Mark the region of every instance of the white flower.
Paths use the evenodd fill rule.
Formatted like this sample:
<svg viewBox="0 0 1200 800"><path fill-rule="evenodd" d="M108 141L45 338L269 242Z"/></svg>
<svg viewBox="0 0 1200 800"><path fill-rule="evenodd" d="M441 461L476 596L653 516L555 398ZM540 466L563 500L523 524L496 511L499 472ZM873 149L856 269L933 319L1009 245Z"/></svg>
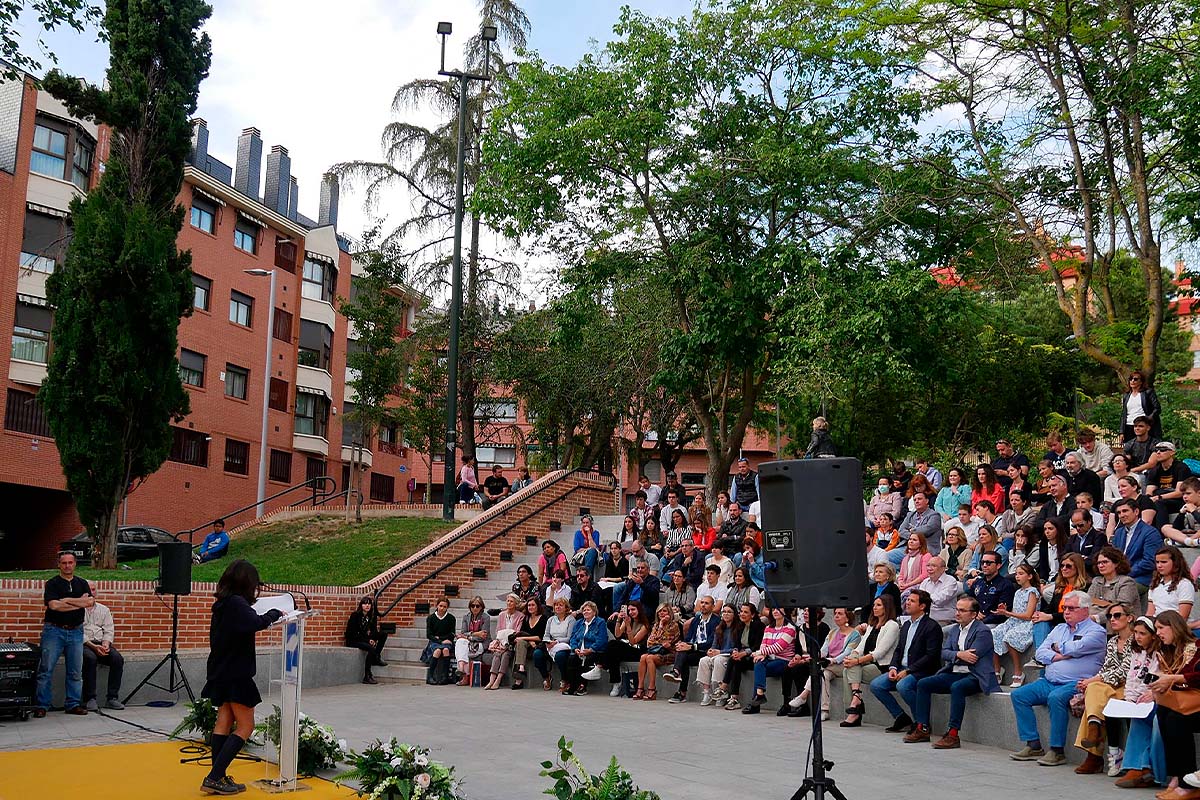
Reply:
<svg viewBox="0 0 1200 800"><path fill-rule="evenodd" d="M424 767L428 765L429 761L428 756L422 753L420 753L415 756L414 761L415 765L420 767Z"/></svg>
<svg viewBox="0 0 1200 800"><path fill-rule="evenodd" d="M413 779L415 784L422 789L426 789L429 787L431 780L431 776L427 773L419 773Z"/></svg>
<svg viewBox="0 0 1200 800"><path fill-rule="evenodd" d="M343 739L339 739L337 743L339 748L343 751L348 750L348 745L347 740Z"/></svg>
<svg viewBox="0 0 1200 800"><path fill-rule="evenodd" d="M403 764L403 758L399 756L396 756L390 759L389 764L394 768L400 768Z"/></svg>

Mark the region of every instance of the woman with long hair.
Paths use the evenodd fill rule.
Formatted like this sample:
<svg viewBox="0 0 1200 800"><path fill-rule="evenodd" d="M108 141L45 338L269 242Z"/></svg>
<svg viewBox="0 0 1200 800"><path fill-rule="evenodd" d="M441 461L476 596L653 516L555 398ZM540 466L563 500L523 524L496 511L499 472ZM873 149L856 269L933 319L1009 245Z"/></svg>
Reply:
<svg viewBox="0 0 1200 800"><path fill-rule="evenodd" d="M1186 560L1179 548L1168 545L1158 550L1155 556L1155 571L1152 578L1147 599L1147 615L1152 617L1162 612L1172 610L1178 612L1185 620L1189 619L1195 599L1195 589Z"/></svg>
<svg viewBox="0 0 1200 800"><path fill-rule="evenodd" d="M722 490L718 492L716 505L712 512L711 523L711 527L719 529L729 517L729 511L730 497L727 491Z"/></svg>
<svg viewBox="0 0 1200 800"><path fill-rule="evenodd" d="M1133 429L1134 422L1140 417L1145 416L1150 421L1150 436L1156 440L1162 438L1161 405L1155 390L1150 387L1145 375L1139 370L1134 370L1128 378L1128 391L1122 395L1122 421L1120 442L1123 444L1134 439L1136 435Z"/></svg>
<svg viewBox="0 0 1200 800"><path fill-rule="evenodd" d="M538 580L541 585L549 584L555 571L561 570L565 573L568 568L567 557L557 542L551 539L543 541L542 552L537 561L538 573Z"/></svg>
<svg viewBox="0 0 1200 800"><path fill-rule="evenodd" d="M843 661L844 671L844 704L846 708L846 718L839 727L861 727L864 705L861 684L881 674L883 667L889 664L899 639L900 627L898 623L896 606L891 596L884 594L875 598L870 608L866 621L858 626L860 641Z"/></svg>
<svg viewBox="0 0 1200 800"><path fill-rule="evenodd" d="M1044 522L1041 540L1038 544L1039 554L1039 561L1037 565L1037 572L1043 581L1052 580L1057 575L1060 555L1068 552L1068 532L1066 519L1061 517L1050 517Z"/></svg>
<svg viewBox="0 0 1200 800"><path fill-rule="evenodd" d="M995 471L989 463L982 463L976 467L971 483L972 488L971 507L973 508L980 502L984 500L991 502L993 508L998 515L1006 509L1006 493L1002 484L997 480Z"/></svg>
<svg viewBox="0 0 1200 800"><path fill-rule="evenodd" d="M1011 659L1010 686L1017 688L1023 684L1023 673L1020 662L1020 655L1033 643L1032 631L1034 619L1038 611L1041 597L1041 581L1035 569L1028 564L1023 564L1016 570L1015 577L1018 587L1015 593L1011 609L1000 607L995 613L1007 619L993 629L994 655L994 667L997 677L997 682L1001 683L1001 657L1006 651Z"/></svg>
<svg viewBox="0 0 1200 800"><path fill-rule="evenodd" d="M638 681L638 688L632 699L654 701L657 695L656 687L657 669L665 664L672 663L674 658L674 646L681 640L682 632L673 607L662 603L655 612L655 623L646 640L646 652L639 658Z"/></svg>
<svg viewBox="0 0 1200 800"><path fill-rule="evenodd" d="M624 605L617 611L613 629L613 636L605 650L603 660L608 670L609 679L612 684L610 696L617 697L621 695L622 685L620 667L623 662L638 662L645 651L644 645L650 631L650 622L643 604L639 601L633 601Z"/></svg>
<svg viewBox="0 0 1200 800"><path fill-rule="evenodd" d="M1034 619L1032 632L1034 649L1039 648L1054 626L1065 623L1062 611L1063 598L1072 591L1088 591L1089 581L1085 561L1079 553L1069 553L1063 558L1058 575L1052 583L1048 583L1043 587L1041 607Z"/></svg>
<svg viewBox="0 0 1200 800"><path fill-rule="evenodd" d="M372 672L372 666L387 666L382 659L382 654L388 635L378 630L378 618L375 612L373 596L365 595L360 598L358 606L348 619L344 635L344 642L347 647L352 647L362 650L366 653L365 673L362 682L373 685L378 683Z"/></svg>
<svg viewBox="0 0 1200 800"><path fill-rule="evenodd" d="M670 529L665 533L664 552L668 560L673 558L679 553L683 541L691 538L691 528L684 510L676 509L671 512L670 519Z"/></svg>
<svg viewBox="0 0 1200 800"><path fill-rule="evenodd" d="M454 647L454 641L456 634L456 621L454 615L449 613L449 600L443 596L436 601L434 610L426 618L426 646L419 659L427 665L426 683L430 685L443 685L450 682L449 673Z"/></svg>
<svg viewBox="0 0 1200 800"><path fill-rule="evenodd" d="M1051 496L1049 491L1051 478L1055 475L1054 463L1048 459L1043 459L1035 466L1038 473L1031 496L1031 500L1039 506L1050 500Z"/></svg>
<svg viewBox="0 0 1200 800"><path fill-rule="evenodd" d="M749 569L743 565L734 569L732 582L723 603L737 609L744 603L749 603L761 612L765 597L764 593L752 582Z"/></svg>
<svg viewBox="0 0 1200 800"><path fill-rule="evenodd" d="M652 514L647 517L641 539L645 549L653 553L662 560L664 553L665 540L656 515Z"/></svg>
<svg viewBox="0 0 1200 800"><path fill-rule="evenodd" d="M719 684L723 681L730 656L736 646L743 626L737 614L737 605L727 603L722 606L720 620L714 632L711 644L699 660L696 681L702 689L701 706L722 705L728 696L718 690L713 691L713 684Z"/></svg>
<svg viewBox="0 0 1200 800"><path fill-rule="evenodd" d="M1103 487L1103 502L1111 505L1122 498L1118 485L1121 478L1131 476L1140 481L1138 474L1130 473L1129 458L1123 453L1116 453L1111 460L1109 467L1109 474L1105 477Z"/></svg>
<svg viewBox="0 0 1200 800"><path fill-rule="evenodd" d="M514 638L514 658L511 688L516 690L524 688L529 655L540 647L544 639L547 623L545 608L540 599L534 598L525 602L525 613L519 630Z"/></svg>
<svg viewBox="0 0 1200 800"><path fill-rule="evenodd" d="M1122 788L1149 788L1157 784L1165 785L1168 781L1166 770L1164 749L1156 713L1152 713L1147 717L1130 719L1121 766L1125 771L1115 784ZM1146 615L1133 620L1133 644L1122 698L1128 702L1154 703L1154 695L1147 684L1151 676L1161 672L1160 653L1163 642L1156 633L1154 620Z"/></svg>
<svg viewBox="0 0 1200 800"><path fill-rule="evenodd" d="M1132 616L1128 610L1118 604L1110 608L1107 614L1113 635L1107 640L1105 655L1098 674L1079 681L1077 687L1084 692L1084 711L1075 744L1089 753L1086 760L1075 772L1082 774L1094 774L1102 770L1106 731L1104 711L1109 699L1122 699L1134 646Z"/></svg>
<svg viewBox="0 0 1200 800"><path fill-rule="evenodd" d="M238 559L229 564L219 580L211 609L209 638L210 652L207 662L207 681L200 694L218 709L211 739L212 768L202 782L200 790L206 794L229 795L244 791L246 786L233 782L225 772L254 730L254 709L262 700L254 680L256 669L255 634L271 625L284 615L275 608L259 616L252 608L261 583L257 569L246 559Z"/></svg>
<svg viewBox="0 0 1200 800"><path fill-rule="evenodd" d="M928 550L925 535L914 531L908 537L905 544L905 554L901 562L895 583L901 592L901 603L906 598L909 592L918 587L927 578L926 567L933 556Z"/></svg>
<svg viewBox="0 0 1200 800"><path fill-rule="evenodd" d="M968 543L966 534L960 526L952 526L946 531L940 556L946 565L946 571L961 581L965 576L973 555L973 547Z"/></svg>
<svg viewBox="0 0 1200 800"><path fill-rule="evenodd" d="M820 656L823 662L828 662L822 670L821 716L823 721L830 719L830 699L832 679L843 674L843 663L860 640L860 634L853 626L853 611L847 607L836 607L833 613L833 626L821 647ZM812 689L811 677L806 683L803 691L790 701L787 705L789 717L805 716L809 713L808 704Z"/></svg>
<svg viewBox="0 0 1200 800"><path fill-rule="evenodd" d="M993 553L999 556L1001 561L1001 574L1007 573L1008 551L999 541L999 536L996 530L992 525L985 524L980 526L968 571L976 573L980 571L980 561L985 553Z"/></svg>
<svg viewBox="0 0 1200 800"><path fill-rule="evenodd" d="M1181 800L1200 797L1200 793L1188 790L1194 781L1198 782L1194 734L1200 727L1200 713L1186 714L1164 705L1164 695L1179 688L1195 689L1200 686L1200 652L1184 618L1176 611L1164 611L1155 618L1156 632L1162 642L1159 677L1149 683L1157 704L1156 712L1164 745L1168 789L1158 794L1156 798L1177 798Z"/></svg>
<svg viewBox="0 0 1200 800"><path fill-rule="evenodd" d="M947 482L939 491L933 506L941 517L944 524L956 518L960 505L971 503L971 486L964 481L964 471L959 467L950 467L946 474Z"/></svg>
<svg viewBox="0 0 1200 800"><path fill-rule="evenodd" d="M617 538L617 541L622 544L630 543L639 539L640 532L638 526L637 519L631 515L626 515L622 521L622 529Z"/></svg>
<svg viewBox="0 0 1200 800"><path fill-rule="evenodd" d="M798 631L791 621L792 608L774 605L771 609L771 621L764 632L762 643L757 651L753 653L755 694L750 704L743 709L743 714L758 714L766 699L766 677L771 676L781 676L791 660L797 653L797 645Z"/></svg>
<svg viewBox="0 0 1200 800"><path fill-rule="evenodd" d="M1036 528L1032 525L1025 525L1018 529L1013 538L1009 555L1009 574L1014 576L1018 567L1027 564L1036 570L1040 562L1040 554L1039 545L1041 538Z"/></svg>

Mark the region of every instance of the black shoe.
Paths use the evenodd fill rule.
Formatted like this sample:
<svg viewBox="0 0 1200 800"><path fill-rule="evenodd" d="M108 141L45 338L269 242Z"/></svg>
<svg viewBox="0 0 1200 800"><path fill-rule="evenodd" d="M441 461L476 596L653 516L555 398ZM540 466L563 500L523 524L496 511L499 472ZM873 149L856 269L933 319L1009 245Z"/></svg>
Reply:
<svg viewBox="0 0 1200 800"><path fill-rule="evenodd" d="M388 662L385 661L380 658L376 658L373 665L375 666L384 667L388 666Z"/></svg>
<svg viewBox="0 0 1200 800"><path fill-rule="evenodd" d="M752 706L756 707L760 707L765 704L766 697L765 694L755 694L750 704Z"/></svg>
<svg viewBox="0 0 1200 800"><path fill-rule="evenodd" d="M362 684L375 685L379 682L371 675L366 675L362 680Z"/></svg>
<svg viewBox="0 0 1200 800"><path fill-rule="evenodd" d="M742 714L760 714L761 704L762 703L756 704L752 703L746 706L742 710Z"/></svg>
<svg viewBox="0 0 1200 800"><path fill-rule="evenodd" d="M905 713L901 713L894 721L892 725L888 726L885 731L891 733L909 733L912 731L914 724L911 718Z"/></svg>
<svg viewBox="0 0 1200 800"><path fill-rule="evenodd" d="M246 790L246 785L235 782L227 775L222 777L221 781L226 784L233 787L238 793L245 792Z"/></svg>
<svg viewBox="0 0 1200 800"><path fill-rule="evenodd" d="M777 711L776 714L777 717L784 717L788 715L789 710L789 706L786 700Z"/></svg>
<svg viewBox="0 0 1200 800"><path fill-rule="evenodd" d="M240 792L231 783L226 781L225 776L216 780L210 777L205 777L201 786L201 792L205 794L228 795L234 795Z"/></svg>
<svg viewBox="0 0 1200 800"><path fill-rule="evenodd" d="M789 717L802 717L809 716L811 713L810 709L807 703L795 708L789 708L787 715Z"/></svg>

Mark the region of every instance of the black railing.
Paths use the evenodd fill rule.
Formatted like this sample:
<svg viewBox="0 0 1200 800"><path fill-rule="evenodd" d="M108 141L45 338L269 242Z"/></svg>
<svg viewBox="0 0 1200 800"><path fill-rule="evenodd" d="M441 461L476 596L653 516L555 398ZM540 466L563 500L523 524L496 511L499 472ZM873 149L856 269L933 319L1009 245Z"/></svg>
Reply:
<svg viewBox="0 0 1200 800"><path fill-rule="evenodd" d="M395 599L383 610L379 610L381 597L396 581L414 567L459 541L474 531L468 531L440 543L422 556L421 560L399 570L387 579L374 593L374 605L380 618L384 617L392 611L414 590L432 580L453 565L443 565L399 593ZM456 560L460 561L507 534L514 528L553 505L560 502L585 487L580 484L571 488L561 495L545 503L508 524L493 535L471 547ZM556 485L570 476L578 474L589 474L614 481L614 475L608 471L578 468L566 472L554 480L539 489L539 493ZM504 518L504 513L497 518ZM505 514L511 509L505 509Z"/></svg>
<svg viewBox="0 0 1200 800"><path fill-rule="evenodd" d="M309 489L312 496L289 507L309 503L317 506L318 500L328 497L336 487L336 480L328 476L317 476L292 486L263 499L263 504L300 489ZM259 506L259 501L255 502L230 512L215 517L191 529L173 534L176 541L185 538L192 545L192 536L197 532L212 525L215 521L234 517Z"/></svg>

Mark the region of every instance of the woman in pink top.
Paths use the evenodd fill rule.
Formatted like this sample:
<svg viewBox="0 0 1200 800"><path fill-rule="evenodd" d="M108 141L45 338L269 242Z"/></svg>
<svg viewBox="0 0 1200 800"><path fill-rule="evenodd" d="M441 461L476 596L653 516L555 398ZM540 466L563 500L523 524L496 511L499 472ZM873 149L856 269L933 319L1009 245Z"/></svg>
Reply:
<svg viewBox="0 0 1200 800"><path fill-rule="evenodd" d="M479 489L475 468L476 461L474 457L464 454L462 458L462 465L459 475L459 502L468 503L473 502L476 493Z"/></svg>
<svg viewBox="0 0 1200 800"><path fill-rule="evenodd" d="M926 577L926 566L932 557L928 550L925 535L914 532L907 538L905 553L900 566L896 583L901 592L902 601L912 589L917 588Z"/></svg>
<svg viewBox="0 0 1200 800"><path fill-rule="evenodd" d="M765 630L760 648L753 655L755 696L749 705L743 709L743 714L757 714L765 702L766 692L766 677L771 676L781 676L796 652L797 629L789 622L792 616L792 608L775 606L771 610L771 623Z"/></svg>
<svg viewBox="0 0 1200 800"><path fill-rule="evenodd" d="M515 594L509 594L506 599L506 607L498 614L496 635L487 647L492 656L492 664L489 684L484 688L488 690L497 690L503 677L507 673L513 657L513 642L524 621L524 615L522 611L522 600Z"/></svg>
<svg viewBox="0 0 1200 800"><path fill-rule="evenodd" d="M556 541L548 539L543 542L542 553L537 562L539 583L543 585L550 583L555 572L560 570L565 573L568 569L567 558L561 548Z"/></svg>

